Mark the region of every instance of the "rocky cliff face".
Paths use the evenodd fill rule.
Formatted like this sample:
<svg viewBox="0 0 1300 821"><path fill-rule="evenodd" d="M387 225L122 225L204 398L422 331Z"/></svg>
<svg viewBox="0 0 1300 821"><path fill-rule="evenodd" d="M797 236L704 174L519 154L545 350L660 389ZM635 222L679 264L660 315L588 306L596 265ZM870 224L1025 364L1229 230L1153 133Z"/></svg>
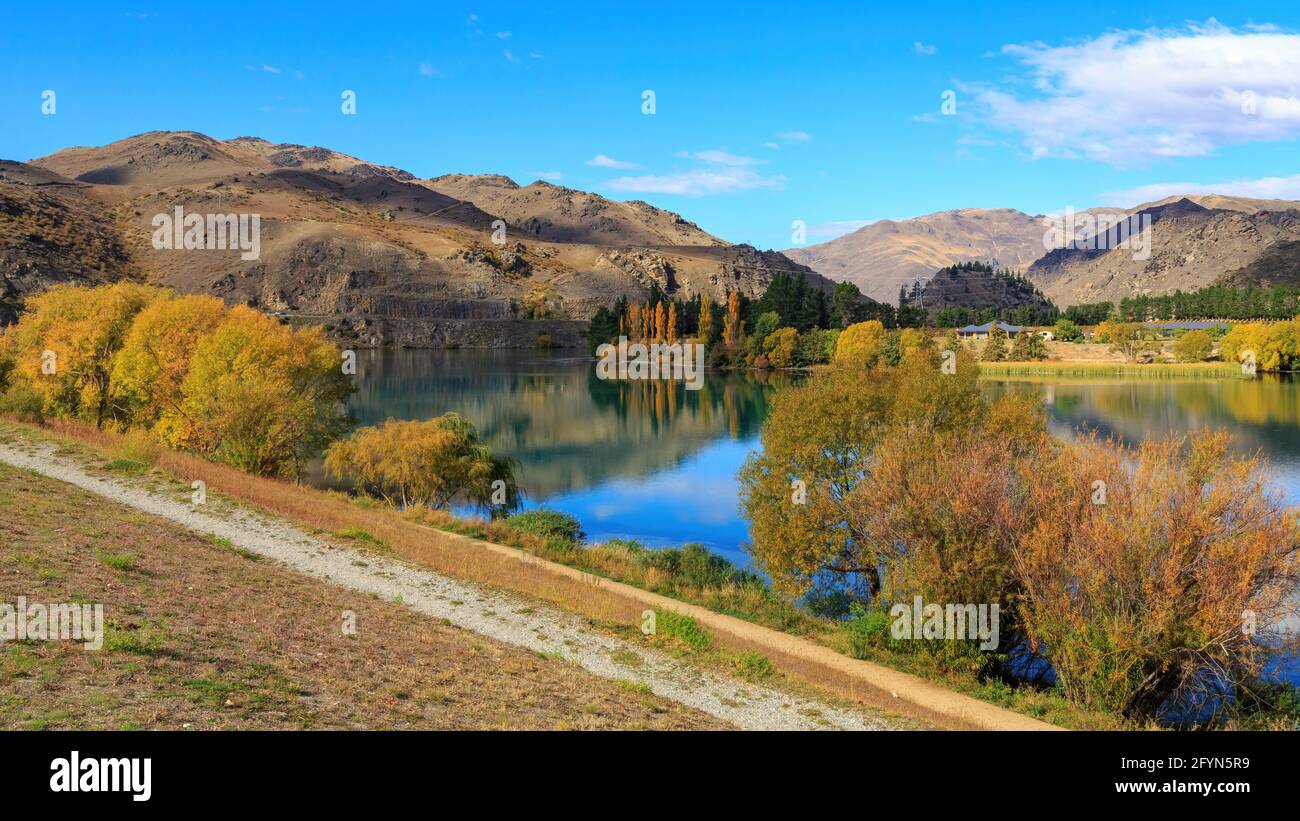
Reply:
<svg viewBox="0 0 1300 821"><path fill-rule="evenodd" d="M1123 298L1127 296L1192 290L1222 279L1239 285L1275 281L1279 265L1293 264L1294 254L1286 243L1300 240L1293 216L1300 202L1202 194L1172 197L1129 209L1094 208L1076 212L1081 220L1147 214L1153 225L1151 257L1135 260L1127 249L1075 247L1063 248L1053 240L1049 219L1008 209L967 209L941 212L903 221L883 220L826 243L785 251L791 258L835 279L853 281L868 295L879 300L895 301L900 287L908 288L948 265L967 260L979 260L1023 272L1059 306Z"/></svg>
<svg viewBox="0 0 1300 821"><path fill-rule="evenodd" d="M643 299L653 286L683 299L705 292L721 301L731 288L759 296L776 270L800 270L822 288L833 284L780 254L725 243L675 214L638 202L621 202L541 182L522 187L505 177L450 175L425 181L397 168L368 163L325 148L271 143L251 136L221 141L193 132L151 132L100 147L66 149L28 164L8 163L0 180L0 257L9 307L26 294L63 280L102 281L132 275L185 292L206 293L328 327L331 332L363 344L533 346L542 334L556 345L577 345L582 322L617 298ZM156 219L180 207L184 215L258 215L260 230L256 258L238 248L155 248ZM0 307L0 322L14 312Z"/></svg>
<svg viewBox="0 0 1300 821"><path fill-rule="evenodd" d="M1248 284L1247 271L1262 279L1264 270L1257 262L1300 237L1300 210L1248 212L1221 208L1208 208L1185 198L1135 211L1129 220L1150 220L1149 255L1144 248L1109 247L1110 243L1082 243L1103 246L1057 249L1034 263L1026 273L1058 306L1104 301L1118 301L1126 297L1196 290L1235 273L1236 284Z"/></svg>
<svg viewBox="0 0 1300 821"><path fill-rule="evenodd" d="M0 326L13 321L24 297L60 283L71 282L103 283L126 277L129 270L128 256L115 229L111 211L87 192L90 187L21 163L0 161Z"/></svg>

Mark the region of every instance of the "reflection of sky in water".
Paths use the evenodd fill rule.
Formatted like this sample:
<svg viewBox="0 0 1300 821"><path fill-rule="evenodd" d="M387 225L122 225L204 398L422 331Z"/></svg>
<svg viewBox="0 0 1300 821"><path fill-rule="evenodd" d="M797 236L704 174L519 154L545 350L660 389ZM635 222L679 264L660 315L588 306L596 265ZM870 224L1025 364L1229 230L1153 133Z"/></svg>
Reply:
<svg viewBox="0 0 1300 821"><path fill-rule="evenodd" d="M634 538L649 546L662 547L698 542L742 566L748 561L740 545L747 537L746 527L738 511L736 475L747 454L758 446L757 437L745 441L717 440L673 467L638 478L620 477L593 487L563 493L546 499L530 499L528 506L540 505L571 514L582 521L589 538L594 541L616 538Z"/></svg>

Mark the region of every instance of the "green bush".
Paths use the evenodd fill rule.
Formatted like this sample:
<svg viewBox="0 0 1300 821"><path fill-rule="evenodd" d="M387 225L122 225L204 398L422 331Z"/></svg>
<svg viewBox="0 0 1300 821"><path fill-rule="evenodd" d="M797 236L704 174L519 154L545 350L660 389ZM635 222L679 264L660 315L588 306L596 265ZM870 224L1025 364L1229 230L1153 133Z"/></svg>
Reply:
<svg viewBox="0 0 1300 821"><path fill-rule="evenodd" d="M696 650L707 650L712 644L712 637L691 617L671 611L658 611L655 620L656 634L666 636L677 640Z"/></svg>
<svg viewBox="0 0 1300 821"><path fill-rule="evenodd" d="M515 514L506 519L509 525L521 531L546 539L557 537L576 543L584 542L585 534L581 528L581 524L574 516L558 511L539 508Z"/></svg>
<svg viewBox="0 0 1300 821"><path fill-rule="evenodd" d="M16 380L0 397L0 413L5 413L13 415L22 421L39 423L44 420L44 398L26 382Z"/></svg>

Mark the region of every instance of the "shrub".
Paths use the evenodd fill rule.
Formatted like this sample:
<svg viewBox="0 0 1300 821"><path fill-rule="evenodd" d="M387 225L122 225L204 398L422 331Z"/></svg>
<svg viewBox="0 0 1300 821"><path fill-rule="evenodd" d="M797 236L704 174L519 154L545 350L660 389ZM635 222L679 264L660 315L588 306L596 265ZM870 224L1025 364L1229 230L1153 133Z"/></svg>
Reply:
<svg viewBox="0 0 1300 821"><path fill-rule="evenodd" d="M575 543L582 543L585 538L580 522L574 517L560 511L539 508L511 515L507 520L508 524L515 529L544 538L559 538Z"/></svg>
<svg viewBox="0 0 1300 821"><path fill-rule="evenodd" d="M480 505L502 511L515 508L519 501L511 462L494 455L468 420L456 413L448 413L433 419L421 421L386 421L382 426L362 428L352 438L331 444L325 455L325 468L330 475L353 482L359 489L382 497L391 504L403 508L420 505L437 510L445 509L458 495Z"/></svg>
<svg viewBox="0 0 1300 821"><path fill-rule="evenodd" d="M777 368L788 368L797 365L798 339L798 333L796 329L788 327L779 329L768 335L763 343L763 349L771 366Z"/></svg>
<svg viewBox="0 0 1300 821"><path fill-rule="evenodd" d="M1032 491L1025 506L1032 522L1016 545L1015 566L1024 595L1021 617L1034 648L1047 650L1064 692L1076 702L1139 720L1154 718L1174 703L1204 705L1253 682L1276 663L1276 650L1244 628L1248 615L1261 629L1281 622L1288 612L1300 569L1300 515L1267 490L1266 477L1256 457L1232 457L1227 434L1202 433L1188 441L1176 438L1144 443L1133 449L1092 439L1059 450L1052 460L1023 475ZM1104 504L1097 504L1097 481L1103 482Z"/></svg>
<svg viewBox="0 0 1300 821"><path fill-rule="evenodd" d="M869 366L874 364L879 357L886 338L884 325L876 319L851 325L843 330L837 338L835 362L848 365Z"/></svg>
<svg viewBox="0 0 1300 821"><path fill-rule="evenodd" d="M668 637L679 641L695 650L708 650L712 644L712 638L692 617L680 614L670 610L657 611L655 621L656 635Z"/></svg>
<svg viewBox="0 0 1300 821"><path fill-rule="evenodd" d="M158 425L163 441L173 447L188 449L254 474L297 477L310 459L349 427L350 421L343 403L354 387L341 368L341 351L325 339L319 328L292 329L248 307L234 307L220 325L198 343L182 386L179 406L164 411Z"/></svg>
<svg viewBox="0 0 1300 821"><path fill-rule="evenodd" d="M1213 342L1208 333L1200 330L1191 330L1181 336L1174 346L1175 357L1181 362L1197 362L1207 360L1212 352Z"/></svg>

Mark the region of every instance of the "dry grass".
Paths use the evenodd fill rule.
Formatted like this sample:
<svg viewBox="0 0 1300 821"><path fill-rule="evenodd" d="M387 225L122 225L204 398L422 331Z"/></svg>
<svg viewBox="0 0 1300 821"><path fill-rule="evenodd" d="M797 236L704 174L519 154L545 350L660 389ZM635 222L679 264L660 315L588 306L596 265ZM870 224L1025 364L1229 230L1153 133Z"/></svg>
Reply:
<svg viewBox="0 0 1300 821"><path fill-rule="evenodd" d="M446 514L426 511L408 515L377 505L357 504L342 494L251 475L180 452L162 450L154 464L186 485L197 479L205 482L210 493L219 493L320 532L332 534L367 534L365 541L444 574L532 596L588 617L597 623L625 628L637 628L648 605L659 611L671 602L673 609L694 612L711 623L708 628L718 648L738 653L759 651L797 687L811 688L813 693L844 698L929 725L954 728L981 726L959 718L978 708L961 702L963 695L938 693L917 680L888 687L875 685L860 673L845 672L863 664L828 650L832 636L812 635L815 645L792 634L803 631L797 624L788 632L773 634L750 622L751 615L727 599L728 591L702 592L701 608L679 603L680 595L670 599L607 580L601 569L583 570L559 564L523 549L514 549L480 539L493 538L494 523L466 522ZM87 444L101 453L111 453L121 435L72 420L51 420L42 428L59 439ZM983 721L1017 726L1017 718L989 715ZM873 675L889 681L903 681L882 666ZM913 690L927 693L917 703L910 700ZM920 704L926 702L946 705L939 711ZM707 610L724 617L711 619Z"/></svg>
<svg viewBox="0 0 1300 821"><path fill-rule="evenodd" d="M0 729L183 729L367 728L371 729L616 728L690 729L726 726L696 710L592 676L575 666L465 632L409 610L236 553L160 519L149 517L54 481L0 466L0 515L8 535L0 562L0 601L100 602L110 625L105 649L90 653L74 642L12 642L0 646ZM345 635L341 629L343 610L356 613L357 634Z"/></svg>

